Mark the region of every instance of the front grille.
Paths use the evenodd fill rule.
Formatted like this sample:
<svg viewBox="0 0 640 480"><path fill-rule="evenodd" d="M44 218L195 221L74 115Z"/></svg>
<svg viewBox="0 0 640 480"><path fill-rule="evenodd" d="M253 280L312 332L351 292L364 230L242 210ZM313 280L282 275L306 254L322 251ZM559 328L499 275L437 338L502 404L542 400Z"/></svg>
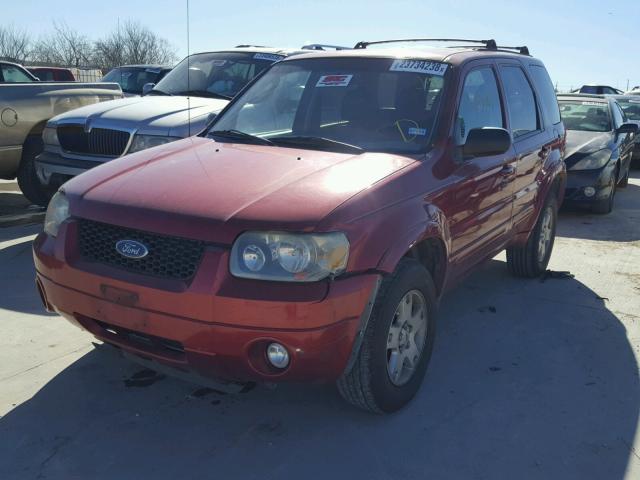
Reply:
<svg viewBox="0 0 640 480"><path fill-rule="evenodd" d="M60 144L63 149L68 152L85 154L111 156L119 156L123 154L129 141L130 134L126 131L98 128L91 129L90 132L85 132L84 127L77 125L65 125L57 127L57 133Z"/></svg>
<svg viewBox="0 0 640 480"><path fill-rule="evenodd" d="M79 247L81 256L84 260L102 264L140 274L161 278L187 281L193 277L200 263L204 249L204 242L176 237L160 235L83 219L79 219ZM122 255L116 250L115 245L119 240L133 240L144 244L148 250L148 254L143 258L138 259L128 258Z"/></svg>

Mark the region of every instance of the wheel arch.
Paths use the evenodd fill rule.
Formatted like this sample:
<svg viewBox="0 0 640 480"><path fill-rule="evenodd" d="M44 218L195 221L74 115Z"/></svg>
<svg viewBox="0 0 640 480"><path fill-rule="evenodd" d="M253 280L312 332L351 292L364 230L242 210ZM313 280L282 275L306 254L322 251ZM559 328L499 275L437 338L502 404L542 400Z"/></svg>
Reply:
<svg viewBox="0 0 640 480"><path fill-rule="evenodd" d="M450 245L450 237L445 217L442 211L434 206L426 206L427 216L424 221L406 230L385 252L378 265L378 270L387 273L392 273L403 258L413 258L419 261L430 273L436 287L437 296L440 296L444 288L446 278Z"/></svg>

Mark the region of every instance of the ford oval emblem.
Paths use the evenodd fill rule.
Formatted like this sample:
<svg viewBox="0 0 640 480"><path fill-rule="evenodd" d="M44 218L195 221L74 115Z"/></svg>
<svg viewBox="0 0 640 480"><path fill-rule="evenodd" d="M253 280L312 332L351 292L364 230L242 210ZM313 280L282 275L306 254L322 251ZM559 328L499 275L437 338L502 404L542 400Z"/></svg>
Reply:
<svg viewBox="0 0 640 480"><path fill-rule="evenodd" d="M116 251L121 255L128 258L135 259L139 259L143 258L147 256L149 252L148 248L143 244L137 241L125 239L120 241L116 242L115 247Z"/></svg>

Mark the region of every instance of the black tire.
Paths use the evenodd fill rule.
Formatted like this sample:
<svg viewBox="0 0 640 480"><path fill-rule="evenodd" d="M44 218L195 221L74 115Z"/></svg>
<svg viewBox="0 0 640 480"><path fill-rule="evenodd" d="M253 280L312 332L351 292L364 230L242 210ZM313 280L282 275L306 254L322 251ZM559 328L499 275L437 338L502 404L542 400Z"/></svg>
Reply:
<svg viewBox="0 0 640 480"><path fill-rule="evenodd" d="M41 153L43 149L43 143L41 138L35 135L29 137L24 144L21 161L17 174L17 178L18 184L22 192L27 199L34 204L46 207L55 192L55 189L42 184L37 176L35 166L35 157Z"/></svg>
<svg viewBox="0 0 640 480"><path fill-rule="evenodd" d="M545 272L550 259L554 244L556 231L558 206L554 190L548 196L540 213L538 220L525 245L508 247L506 251L507 255L507 263L509 270L514 276L528 278L534 278L540 276ZM547 212L551 217L551 224L550 239L543 256L540 256L539 247Z"/></svg>
<svg viewBox="0 0 640 480"><path fill-rule="evenodd" d="M630 174L630 165L623 179L622 178L618 184L619 189L620 188L626 188L628 185Z"/></svg>
<svg viewBox="0 0 640 480"><path fill-rule="evenodd" d="M616 181L618 176L618 171L616 170L611 180L611 189L609 195L605 199L599 200L594 203L592 207L592 212L599 214L608 214L612 212L614 205L615 196L617 187Z"/></svg>
<svg viewBox="0 0 640 480"><path fill-rule="evenodd" d="M417 260L405 258L401 261L393 274L386 277L380 286L357 359L350 371L343 374L337 382L338 391L346 401L361 409L380 414L397 411L411 401L422 383L432 351L436 329L435 319L437 311L436 290L430 274ZM407 293L417 289L424 297L426 309L426 335L423 348L416 367L406 383L400 386L393 384L388 373L387 342L390 327L395 317L396 308Z"/></svg>

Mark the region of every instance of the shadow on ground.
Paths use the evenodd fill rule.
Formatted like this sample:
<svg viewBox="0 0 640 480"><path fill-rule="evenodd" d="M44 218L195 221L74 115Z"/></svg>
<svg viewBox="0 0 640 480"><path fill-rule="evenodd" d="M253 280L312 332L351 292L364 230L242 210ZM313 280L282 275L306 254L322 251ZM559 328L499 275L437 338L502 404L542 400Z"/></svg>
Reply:
<svg viewBox="0 0 640 480"><path fill-rule="evenodd" d="M35 281L35 269L31 260L32 250L32 240L30 236L23 240L5 247L0 246L0 293L0 309L18 312L48 316L54 316L45 311L41 301L36 292ZM31 228L22 231L26 236L35 230ZM0 236L0 242L4 240Z"/></svg>
<svg viewBox="0 0 640 480"><path fill-rule="evenodd" d="M617 190L613 212L605 215L595 214L586 209L563 207L559 217L558 236L605 241L632 242L640 240L640 187L640 172L636 171L631 173L631 181L626 188Z"/></svg>
<svg viewBox="0 0 640 480"><path fill-rule="evenodd" d="M283 385L273 391L260 386L247 393L233 396L219 394L169 378L151 377L104 347L90 352L58 374L33 397L0 419L0 479L57 479L222 478L264 479L293 477L391 479L418 478L502 478L623 479L638 420L640 392L636 362L623 326L590 289L574 279L535 281L512 280L501 261L493 260L444 300L433 359L424 386L411 406L392 416L381 417L362 413L344 404L331 386Z"/></svg>

